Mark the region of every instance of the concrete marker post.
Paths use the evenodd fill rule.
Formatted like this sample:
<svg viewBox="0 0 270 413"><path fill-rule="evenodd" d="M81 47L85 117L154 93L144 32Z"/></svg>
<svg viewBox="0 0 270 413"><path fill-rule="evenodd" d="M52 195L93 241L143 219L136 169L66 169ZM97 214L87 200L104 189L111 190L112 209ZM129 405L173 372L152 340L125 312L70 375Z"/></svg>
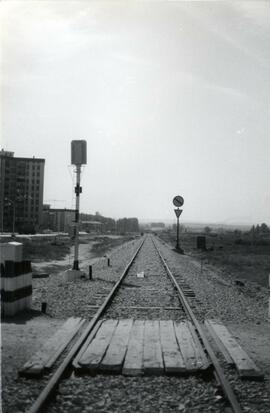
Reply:
<svg viewBox="0 0 270 413"><path fill-rule="evenodd" d="M23 261L23 244L17 242L1 243L1 255L0 259L1 263L1 309L4 316L12 316L26 309L31 308L32 298L32 276L31 261Z"/></svg>

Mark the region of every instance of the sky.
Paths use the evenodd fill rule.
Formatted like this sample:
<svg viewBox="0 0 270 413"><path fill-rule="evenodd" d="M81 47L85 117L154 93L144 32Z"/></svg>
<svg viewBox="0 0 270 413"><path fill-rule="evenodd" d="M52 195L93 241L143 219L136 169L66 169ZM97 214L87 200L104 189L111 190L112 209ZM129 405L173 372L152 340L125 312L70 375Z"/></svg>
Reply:
<svg viewBox="0 0 270 413"><path fill-rule="evenodd" d="M70 153L71 140L87 140L87 165L83 166L82 180L81 211L113 217L137 217L141 220L175 220L172 198L180 194L184 199L181 222L212 222L225 224L270 222L270 1L141 1L5 0L0 4L1 42L1 148L15 152L15 156L45 158L44 200L56 207L74 208L74 176Z"/></svg>

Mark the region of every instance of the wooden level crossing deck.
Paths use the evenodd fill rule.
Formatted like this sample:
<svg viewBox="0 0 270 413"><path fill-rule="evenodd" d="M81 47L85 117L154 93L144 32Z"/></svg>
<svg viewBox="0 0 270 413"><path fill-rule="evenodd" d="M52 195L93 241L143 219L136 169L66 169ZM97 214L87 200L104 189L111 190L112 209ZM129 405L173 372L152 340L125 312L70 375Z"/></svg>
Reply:
<svg viewBox="0 0 270 413"><path fill-rule="evenodd" d="M171 320L139 320L128 319L124 320L99 320L89 335L73 362L74 368L79 372L85 372L90 374L103 373L113 373L127 375L152 375L171 374L180 375L196 373L207 370L211 365L202 347L193 325L189 321L183 322L175 322ZM78 318L70 317L57 332L44 343L41 347L19 371L19 374L27 377L40 376L50 369L84 324L85 320ZM205 325L213 338L218 348L230 366L235 366L241 378L245 379L260 380L264 378L263 372L259 369L222 323L217 320L206 320Z"/></svg>
<svg viewBox="0 0 270 413"><path fill-rule="evenodd" d="M127 319L123 320L105 320L101 321L92 340L86 342L83 348L75 359L73 365L78 372L87 372L90 374L105 373L109 373L129 375L153 375L172 374L181 375L195 373L204 371L210 367L210 363L206 356L193 326L189 321L181 322L175 322L171 320L140 320Z"/></svg>
<svg viewBox="0 0 270 413"><path fill-rule="evenodd" d="M263 372L259 369L253 361L239 344L229 331L220 321L216 320L206 320L205 324L213 338L217 346L223 355L225 359L229 365L235 365L240 377L244 379L254 379L263 380L264 376Z"/></svg>
<svg viewBox="0 0 270 413"><path fill-rule="evenodd" d="M31 377L40 376L47 370L51 368L54 363L63 351L65 349L82 326L86 320L76 317L70 317L54 335L47 340L37 353L34 354L23 366L19 371L20 376Z"/></svg>

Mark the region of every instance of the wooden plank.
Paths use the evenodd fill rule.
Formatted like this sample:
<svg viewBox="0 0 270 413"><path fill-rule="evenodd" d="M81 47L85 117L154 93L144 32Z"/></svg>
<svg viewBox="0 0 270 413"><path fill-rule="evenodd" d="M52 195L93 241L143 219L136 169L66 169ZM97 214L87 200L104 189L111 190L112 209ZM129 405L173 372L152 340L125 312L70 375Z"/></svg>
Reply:
<svg viewBox="0 0 270 413"><path fill-rule="evenodd" d="M56 359L54 356L55 353L60 354L59 349L64 349L71 339L76 332L77 332L81 322L81 318L76 318L70 317L64 324L42 347L38 352L34 354L31 358L23 367L20 371L20 375L30 376L33 375L38 375L42 373L45 367L46 363L52 358Z"/></svg>
<svg viewBox="0 0 270 413"><path fill-rule="evenodd" d="M83 318L70 333L67 337L67 340L60 345L58 349L53 353L52 354L45 364L45 368L47 369L51 368L54 363L63 351L67 345L73 338L85 322L85 321Z"/></svg>
<svg viewBox="0 0 270 413"><path fill-rule="evenodd" d="M231 357L223 343L219 338L212 326L212 322L215 322L212 320L205 320L205 325L215 342L219 350L223 355L223 356L226 361L230 366L234 365L234 362Z"/></svg>
<svg viewBox="0 0 270 413"><path fill-rule="evenodd" d="M263 374L256 365L253 361L243 349L232 336L228 330L223 324L215 322L209 320L212 327L216 334L222 342L228 352L233 360L235 364L240 377L245 378L263 379Z"/></svg>
<svg viewBox="0 0 270 413"><path fill-rule="evenodd" d="M174 325L172 319L167 321L160 321L160 338L162 351L165 370L166 373L170 373L177 374L185 372L186 370L185 364L177 342L175 334Z"/></svg>
<svg viewBox="0 0 270 413"><path fill-rule="evenodd" d="M91 342L83 354L78 363L85 368L87 367L88 371L96 372L97 369L102 359L103 358L112 338L115 329L118 323L118 320L105 320L101 325L95 337Z"/></svg>
<svg viewBox="0 0 270 413"><path fill-rule="evenodd" d="M188 372L195 372L202 366L197 364L197 357L195 349L195 344L191 333L186 322L182 322L178 323L175 322L174 324L176 336L179 345L185 364L186 368Z"/></svg>
<svg viewBox="0 0 270 413"><path fill-rule="evenodd" d="M74 368L77 372L83 371L86 370L82 367L84 366L79 365L79 361L82 356L86 350L90 343L92 341L101 325L104 320L99 320L87 338L85 342L76 356L72 363ZM88 323L91 324L91 323L92 322Z"/></svg>
<svg viewBox="0 0 270 413"><path fill-rule="evenodd" d="M144 330L144 326L145 322L142 320L135 320L133 324L132 329L130 334L130 338L126 355L122 371L122 374L127 375L143 375L143 346Z"/></svg>
<svg viewBox="0 0 270 413"><path fill-rule="evenodd" d="M59 356L64 349L69 343L74 336L78 331L84 321L80 318L70 317L63 325L42 347L38 352L33 355L27 363L20 369L19 374L22 376L35 376L40 375L44 372L45 368L50 368Z"/></svg>
<svg viewBox="0 0 270 413"><path fill-rule="evenodd" d="M192 335L193 340L195 345L195 351L197 362L197 366L204 370L208 368L210 365L211 364L205 353L198 336L195 329L194 325L189 321L187 321L187 324Z"/></svg>
<svg viewBox="0 0 270 413"><path fill-rule="evenodd" d="M145 374L152 374L159 375L164 372L164 366L163 364L159 330L159 321L148 320L150 321L145 321L144 338L143 363L143 369Z"/></svg>
<svg viewBox="0 0 270 413"><path fill-rule="evenodd" d="M118 324L115 330L111 341L104 357L99 367L101 371L115 373L120 372L123 364L127 349L130 333L132 327L133 321L132 319L128 319L124 320L119 320Z"/></svg>

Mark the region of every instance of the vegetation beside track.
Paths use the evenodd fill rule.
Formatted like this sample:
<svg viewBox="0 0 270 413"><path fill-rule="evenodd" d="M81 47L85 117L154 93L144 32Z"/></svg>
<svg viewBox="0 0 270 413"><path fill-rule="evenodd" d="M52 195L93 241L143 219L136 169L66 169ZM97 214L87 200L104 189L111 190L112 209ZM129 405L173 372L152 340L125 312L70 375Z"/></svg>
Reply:
<svg viewBox="0 0 270 413"><path fill-rule="evenodd" d="M239 279L243 281L248 281L255 282L265 287L268 287L268 277L270 265L270 239L268 235L264 235L259 236L254 240L250 232L230 231L211 232L206 234L205 232L191 232L187 231L180 234L180 243L186 254L193 256L202 262L202 265L209 264L226 273L232 275L235 279ZM161 239L173 246L175 245L175 233L172 231L164 231L158 234ZM197 236L206 236L206 250L197 249L196 242Z"/></svg>
<svg viewBox="0 0 270 413"><path fill-rule="evenodd" d="M94 243L91 249L91 251L94 255L98 257L103 255L109 251L111 249L121 245L124 243L129 241L135 239L135 236L126 236L116 237L118 238L112 237L105 236L101 237L97 237L94 239Z"/></svg>
<svg viewBox="0 0 270 413"><path fill-rule="evenodd" d="M58 235L60 236L46 237L21 237L19 236L15 238L9 237L10 238L1 239L1 242L6 242L15 241L23 243L24 257L25 260L36 261L43 261L60 260L64 259L66 255L70 253L70 249L74 243L69 237ZM95 257L99 257L105 254L111 249L121 245L126 242L135 239L135 236L128 235L116 237L117 236L94 236L89 234L89 235L80 236L80 244L84 244L91 243L91 251Z"/></svg>
<svg viewBox="0 0 270 413"><path fill-rule="evenodd" d="M14 241L19 242L23 244L24 259L32 261L40 261L61 260L69 253L72 242L69 237L33 237L21 237L19 236L14 238L12 237L6 238L2 238L0 242L9 242Z"/></svg>

